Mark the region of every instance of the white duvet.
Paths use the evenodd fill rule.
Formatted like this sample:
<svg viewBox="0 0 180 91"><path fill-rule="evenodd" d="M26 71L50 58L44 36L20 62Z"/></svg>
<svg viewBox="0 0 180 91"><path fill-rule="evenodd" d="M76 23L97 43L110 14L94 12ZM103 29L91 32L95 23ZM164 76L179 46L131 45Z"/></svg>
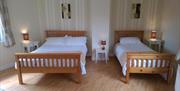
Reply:
<svg viewBox="0 0 180 91"><path fill-rule="evenodd" d="M85 69L86 59L85 61L87 52L87 47L84 45L71 45L73 46L69 45L53 45L46 43L43 44L43 45L36 50L30 53L57 53L57 52L61 53L76 52L81 52L81 59L80 57L81 63L81 70L83 75L87 74L86 73L86 67Z"/></svg>
<svg viewBox="0 0 180 91"><path fill-rule="evenodd" d="M85 59L87 51L87 47L82 45L82 46L75 45L77 46L73 45L74 46L66 45L47 45L45 44L41 46L41 47L31 53L49 53L47 52L51 53L56 52L54 53L58 52L62 53L75 52L81 52L81 59L82 63L86 64L84 63L86 62Z"/></svg>
<svg viewBox="0 0 180 91"><path fill-rule="evenodd" d="M117 43L119 44L116 44L115 48L115 52L116 56L118 59L122 67L122 70L124 77L126 74L127 66L126 68L127 60L127 52L150 52L154 51L142 43L127 44L123 44Z"/></svg>

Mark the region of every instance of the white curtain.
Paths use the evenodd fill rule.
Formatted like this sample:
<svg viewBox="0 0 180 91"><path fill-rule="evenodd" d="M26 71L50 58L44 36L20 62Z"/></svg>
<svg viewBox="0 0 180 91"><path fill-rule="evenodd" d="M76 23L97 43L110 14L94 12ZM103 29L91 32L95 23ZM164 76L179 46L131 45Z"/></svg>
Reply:
<svg viewBox="0 0 180 91"><path fill-rule="evenodd" d="M5 35L4 30L2 23L1 14L0 15L0 43L3 43L5 39L4 38L3 36Z"/></svg>
<svg viewBox="0 0 180 91"><path fill-rule="evenodd" d="M8 10L8 9L7 5L6 0L0 0L0 43L4 45L6 47L10 47L14 45L15 43L15 41L11 30L10 21Z"/></svg>

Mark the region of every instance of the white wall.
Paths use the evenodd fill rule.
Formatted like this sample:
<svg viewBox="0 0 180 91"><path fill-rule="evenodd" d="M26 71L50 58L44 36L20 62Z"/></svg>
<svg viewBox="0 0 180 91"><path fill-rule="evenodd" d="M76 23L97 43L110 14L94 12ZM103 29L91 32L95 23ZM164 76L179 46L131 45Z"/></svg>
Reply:
<svg viewBox="0 0 180 91"><path fill-rule="evenodd" d="M145 32L145 37L146 39L149 38L149 31L155 30L159 31L160 30L160 26L161 6L162 0L110 0L112 1L111 16L111 28L110 41L110 48L113 48L114 35L114 31L117 30L144 30ZM141 18L139 19L134 19L132 16L132 4L134 4L135 3L141 3ZM113 51L113 49L110 50Z"/></svg>
<svg viewBox="0 0 180 91"><path fill-rule="evenodd" d="M110 1L112 0L90 0L90 8L89 6L90 10L90 30L92 33L92 50L94 53L95 48L99 47L98 44L99 46L99 41L102 40L106 40L107 42L107 47L105 48L109 49L109 40L110 24L110 7L111 3ZM94 55L92 55L93 60L94 59Z"/></svg>
<svg viewBox="0 0 180 91"><path fill-rule="evenodd" d="M32 40L40 40L41 36L40 37L39 25L37 9L36 2L38 1L34 0L7 0L7 2L9 10L11 21L12 30L16 41L16 45L13 47L9 48L5 48L1 46L0 47L0 70L3 70L10 67L14 66L15 59L14 57L14 53L22 51L22 47L21 43L22 39L21 30L25 28L29 31L31 41Z"/></svg>
<svg viewBox="0 0 180 91"><path fill-rule="evenodd" d="M161 31L163 31L163 38L165 41L165 51L175 54L179 51L177 50L180 49L180 9L179 11L180 7L180 0L164 0L163 5L162 16L161 27ZM180 91L180 82L179 84L180 80L180 76L179 78L180 69L178 68L177 72L179 72L177 73L176 82L178 82L174 85L176 85L175 90L176 91ZM176 71L177 70L173 71L176 72Z"/></svg>
<svg viewBox="0 0 180 91"><path fill-rule="evenodd" d="M180 7L180 0L164 0L162 14L161 30L162 32L163 30L163 38L165 41L165 50L175 54L177 53L178 49L180 49L180 9L179 11Z"/></svg>
<svg viewBox="0 0 180 91"><path fill-rule="evenodd" d="M160 10L160 4L162 0L112 0L112 6L113 6L111 10L112 10L112 22L113 26L112 28L116 30L151 30L153 29L158 31L160 26L158 26L160 22L159 19L161 13ZM136 4L134 3L141 3L141 18L139 19L134 19L132 15L132 4Z"/></svg>
<svg viewBox="0 0 180 91"><path fill-rule="evenodd" d="M74 29L75 30L83 30L87 29L87 15L86 10L87 12L87 6L85 6L87 0L43 0L45 3L45 10L47 29L55 29L70 30ZM62 3L70 3L71 5L71 19L62 19L61 14L62 11L61 6Z"/></svg>
<svg viewBox="0 0 180 91"><path fill-rule="evenodd" d="M88 19L87 10L87 0L37 0L38 10L39 8L38 12L40 21L41 33L43 37L44 35L44 31L47 30L59 29L60 30L86 30L86 32L88 28L87 23L87 17ZM71 19L62 19L61 14L62 11L61 6L62 3L70 3L71 5Z"/></svg>
<svg viewBox="0 0 180 91"><path fill-rule="evenodd" d="M87 30L88 34L88 47L90 51L94 51L95 48L99 46L98 42L103 39L107 40L107 47L108 49L110 45L111 52L112 54L113 42L113 34L114 30L134 30L138 29L143 30L160 30L160 20L161 8L160 1L163 1L161 0L101 0L70 0L38 0L39 2L38 7L39 5L39 12L41 29L41 33L42 37L44 34L44 30L51 29L60 29L65 30L63 29L74 30ZM70 20L61 18L61 13L60 4L65 2L70 3L71 3L72 7L72 19ZM142 3L142 18L140 19L133 19L131 15L131 5L134 3ZM88 53L91 54L91 52Z"/></svg>
<svg viewBox="0 0 180 91"><path fill-rule="evenodd" d="M88 7L88 0L36 0L38 1L37 6L38 4L38 13L40 22L40 26L41 36L44 36L44 31L47 30L51 30L55 29L60 30L80 30L87 31L88 41L88 46L89 50L88 55L92 54L91 53L91 32L89 31L88 24L89 19ZM71 5L71 19L62 19L61 14L61 4L64 3L70 3ZM44 39L44 37L41 38Z"/></svg>
<svg viewBox="0 0 180 91"><path fill-rule="evenodd" d="M110 0L38 0L39 11L40 21L41 28L41 32L42 36L44 34L44 30L50 29L69 30L85 30L87 31L88 39L88 44L89 54L87 55L91 55L92 52L98 45L99 40L103 39L107 40L107 45L109 40L110 21ZM62 3L70 3L72 6L72 10L71 15L72 13L72 19L62 19L61 16L61 8L59 5ZM107 47L108 49L108 44ZM92 45L92 49L91 47Z"/></svg>

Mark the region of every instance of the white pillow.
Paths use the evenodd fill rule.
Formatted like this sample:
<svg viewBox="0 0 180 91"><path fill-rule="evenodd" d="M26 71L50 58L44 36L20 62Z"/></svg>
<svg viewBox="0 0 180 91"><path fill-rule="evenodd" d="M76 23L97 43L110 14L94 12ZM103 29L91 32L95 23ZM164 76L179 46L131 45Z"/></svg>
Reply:
<svg viewBox="0 0 180 91"><path fill-rule="evenodd" d="M48 37L46 40L45 44L48 45L66 45L65 37Z"/></svg>
<svg viewBox="0 0 180 91"><path fill-rule="evenodd" d="M121 37L120 40L120 44L134 44L141 43L140 39L136 37Z"/></svg>
<svg viewBox="0 0 180 91"><path fill-rule="evenodd" d="M69 45L73 45L71 46L76 45L74 46L78 45L79 46L86 45L87 39L86 37L66 37L66 44Z"/></svg>

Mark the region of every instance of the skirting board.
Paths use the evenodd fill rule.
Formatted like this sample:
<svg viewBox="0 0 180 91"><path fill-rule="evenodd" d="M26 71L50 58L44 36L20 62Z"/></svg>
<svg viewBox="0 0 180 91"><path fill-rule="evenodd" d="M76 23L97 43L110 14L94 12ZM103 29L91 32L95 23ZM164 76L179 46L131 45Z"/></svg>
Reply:
<svg viewBox="0 0 180 91"><path fill-rule="evenodd" d="M0 71L6 70L6 69L14 67L15 63L14 65L14 61L13 63L2 65L0 67Z"/></svg>

